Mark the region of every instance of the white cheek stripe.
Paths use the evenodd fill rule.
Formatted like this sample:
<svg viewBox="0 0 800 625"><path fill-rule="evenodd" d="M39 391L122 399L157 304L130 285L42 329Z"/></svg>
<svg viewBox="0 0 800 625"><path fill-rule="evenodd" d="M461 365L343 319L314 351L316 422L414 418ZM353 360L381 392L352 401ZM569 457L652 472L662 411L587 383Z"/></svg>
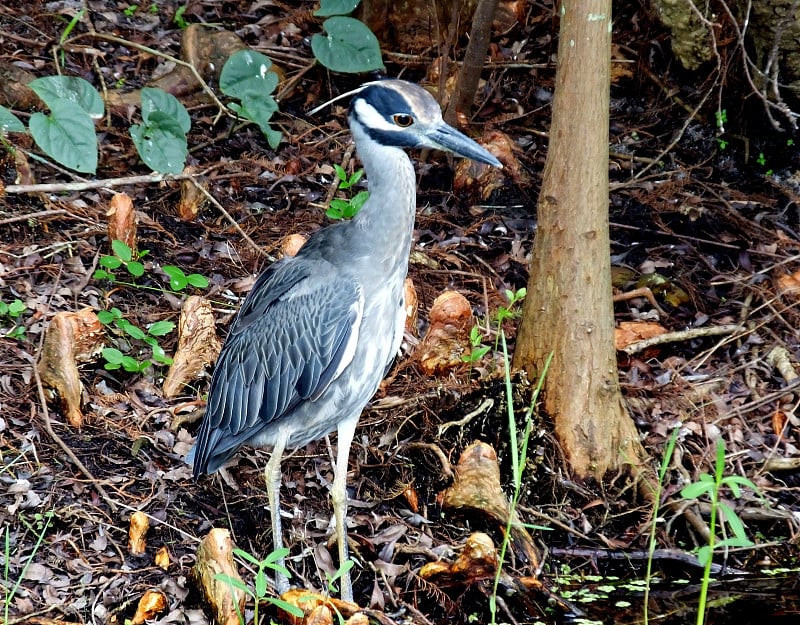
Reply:
<svg viewBox="0 0 800 625"><path fill-rule="evenodd" d="M366 128L387 131L397 131L397 126L389 122L371 105L361 99L356 99L354 107L357 120Z"/></svg>

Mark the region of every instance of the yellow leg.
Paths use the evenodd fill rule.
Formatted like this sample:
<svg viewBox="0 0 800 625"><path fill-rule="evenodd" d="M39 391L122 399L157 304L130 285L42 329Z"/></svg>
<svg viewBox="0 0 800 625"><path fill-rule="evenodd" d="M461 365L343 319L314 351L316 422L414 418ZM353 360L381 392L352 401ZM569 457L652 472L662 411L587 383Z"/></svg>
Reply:
<svg viewBox="0 0 800 625"><path fill-rule="evenodd" d="M277 550L283 547L280 511L280 488L282 483L281 460L286 444L287 434L283 431L279 436L265 469L265 479L268 491L273 537L273 549ZM289 579L279 571L275 573L275 590L279 596L289 590ZM276 563L282 567L286 564L284 558L280 558Z"/></svg>
<svg viewBox="0 0 800 625"><path fill-rule="evenodd" d="M339 566L343 567L349 558L346 520L347 502L346 487L348 467L349 453L358 420L358 416L339 423L338 428L337 455L334 479L331 491L331 498L334 511L339 559ZM341 597L344 601L353 602L353 595L350 574L347 570L340 579L341 589Z"/></svg>

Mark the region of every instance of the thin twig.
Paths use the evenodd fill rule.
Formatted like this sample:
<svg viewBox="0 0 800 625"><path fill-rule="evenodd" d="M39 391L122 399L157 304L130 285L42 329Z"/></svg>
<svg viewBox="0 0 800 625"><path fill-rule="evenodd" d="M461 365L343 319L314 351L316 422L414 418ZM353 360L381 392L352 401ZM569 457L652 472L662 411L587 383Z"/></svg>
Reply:
<svg viewBox="0 0 800 625"><path fill-rule="evenodd" d="M32 368L40 403L43 419L43 424L46 432L55 443L62 449L69 459L91 483L105 502L113 512L117 512L118 508L117 502L111 498L99 482L75 454L69 446L53 430L43 386L38 368L38 362L41 355L40 349ZM31 411L35 411L35 405L31 404Z"/></svg>
<svg viewBox="0 0 800 625"><path fill-rule="evenodd" d="M78 182L66 182L19 185L10 185L4 188L7 194L64 193L62 192L84 191L94 189L109 188L126 185L147 184L152 184L170 180L176 181L191 178L198 175L203 175L206 171L201 174L195 173L189 174L156 174L142 175L96 180L89 180Z"/></svg>
<svg viewBox="0 0 800 625"><path fill-rule="evenodd" d="M194 176L186 176L191 182L225 217L234 228L242 237L257 253L266 257L273 262L275 259L261 248L250 236L246 234L239 224L212 194L200 184L199 184Z"/></svg>

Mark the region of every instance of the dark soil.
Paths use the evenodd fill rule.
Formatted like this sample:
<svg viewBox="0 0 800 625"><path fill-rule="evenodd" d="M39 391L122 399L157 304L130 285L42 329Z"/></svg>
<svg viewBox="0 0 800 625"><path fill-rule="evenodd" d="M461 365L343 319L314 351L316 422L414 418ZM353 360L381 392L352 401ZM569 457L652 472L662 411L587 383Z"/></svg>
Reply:
<svg viewBox="0 0 800 625"><path fill-rule="evenodd" d="M92 279L99 257L110 253L106 222L109 190L0 195L0 302L24 301L21 317L0 316L0 557L9 622L121 623L132 617L145 590L161 589L168 606L152 623L202 623L211 618L191 576L197 544L212 527L228 527L237 546L262 558L273 549L263 471L269 451L246 449L227 473L194 481L184 460L197 426L191 421L207 392L207 375L169 401L160 390L167 369L156 365L141 375L106 370L101 357L81 365L86 423L78 430L67 425L56 400L45 405L34 369L48 322L59 311L118 309L139 328L161 319L177 322L183 295L168 293L158 267L168 263L207 277L221 336L241 299L289 233L309 234L327 223L323 205L348 145L341 108L309 118L306 111L362 80L332 75L313 63L308 38L320 29L310 2L297 9L277 3L200 2L189 4L184 18L227 28L280 64L289 79L275 121L284 139L274 152L257 128L217 119L213 104L191 106L190 160L238 227L208 203L193 221L177 217L178 183L121 186L133 199L139 220L138 244L149 270L137 288ZM798 296L778 280L800 270L800 156L790 137L770 129L731 66L720 93L714 66L689 75L672 65L667 37L637 4L616 7L611 120L611 253L620 293L649 285L664 315L642 297L616 303L618 321L658 320L668 331L741 324L733 333L693 337L620 357L621 384L655 469L674 427L680 434L666 477L657 541L663 551L654 568L662 580L691 579L690 604L701 570L683 555L705 542L680 505L679 489L711 469L718 439L727 445L726 473L749 477L762 491L728 498L756 546L728 552L725 565L748 579L796 565L800 482L797 380L775 366L775 354L785 354L791 373L800 358ZM488 623L489 577L439 586L417 575L426 562L454 559L472 531L485 530L499 545L503 530L485 514L441 509L441 497L462 451L472 440L483 440L497 449L504 486L509 484L508 430L499 353L434 379L421 373L414 353L432 302L446 288L465 294L482 324L506 303L505 290L525 287L550 115L557 21L547 1L493 41L493 63L475 100L481 104L469 131L501 130L515 141L521 176L505 178L488 200L469 192L454 194L452 169L444 157L430 154L419 167L419 212L410 272L419 296L419 324L378 395L363 415L350 457L350 521L356 601L401 623ZM622 474L599 484L574 482L545 416L534 427L519 514L524 522L548 528L532 533L545 557L539 572L516 554L506 564L499 619L523 623L561 618L542 592L518 585L523 577L538 575L555 594L590 585L590 573L643 577L644 561L632 555L647 549L652 508ZM282 497L293 584L322 591L337 566L330 524L331 446L324 439L285 457ZM0 8L0 60L42 76L55 74L59 39L75 10L66 4L10 3ZM60 71L127 90L144 85L162 61L131 46L88 37L65 53ZM169 1L125 15L126 5L97 0L86 3L94 30L178 56L182 31L171 21L178 5ZM137 158L126 129L139 113L131 108L101 123L99 180L151 173ZM435 51L406 56L387 54L387 74L424 82ZM798 589L792 583L767 589L757 617L797 618L798 602L779 603ZM151 517L145 556L128 554L128 520L135 509ZM681 623L693 620L667 594L654 596L650 614L675 614ZM0 187L17 184L21 164L5 150L0 157ZM69 182L73 176L28 158L36 182ZM489 397L494 407L439 436L439 426L474 412ZM728 134L718 137L714 121L718 91L728 114ZM109 329L105 343L143 358L136 346ZM739 607L712 610L713 622L744 622ZM594 617L616 623L623 609L606 606ZM170 552L167 570L155 566L153 556L163 546ZM520 416L530 400L530 387L518 385ZM37 153L30 140L14 135L14 145ZM161 341L168 354L177 346L174 332ZM708 508L692 506L695 519L707 519ZM513 350L514 320L505 322ZM622 567L609 553L628 553ZM642 616L639 604L626 623Z"/></svg>

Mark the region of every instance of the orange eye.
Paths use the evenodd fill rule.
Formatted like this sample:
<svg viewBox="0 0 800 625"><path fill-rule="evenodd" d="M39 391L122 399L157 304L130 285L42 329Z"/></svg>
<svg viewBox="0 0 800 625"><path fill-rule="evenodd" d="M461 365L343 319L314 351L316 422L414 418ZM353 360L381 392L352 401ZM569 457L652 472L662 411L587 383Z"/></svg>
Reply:
<svg viewBox="0 0 800 625"><path fill-rule="evenodd" d="M396 125L404 128L412 125L414 121L412 116L405 114L395 114L392 118Z"/></svg>

